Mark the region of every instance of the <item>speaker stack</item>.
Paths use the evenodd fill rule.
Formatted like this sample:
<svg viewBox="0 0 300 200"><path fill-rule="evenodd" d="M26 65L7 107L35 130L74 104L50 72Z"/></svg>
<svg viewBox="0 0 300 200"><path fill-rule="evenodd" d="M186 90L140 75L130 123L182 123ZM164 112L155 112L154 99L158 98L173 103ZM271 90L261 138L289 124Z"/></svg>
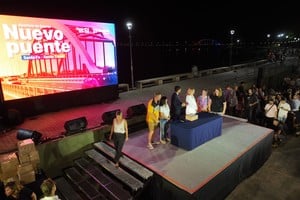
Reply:
<svg viewBox="0 0 300 200"><path fill-rule="evenodd" d="M73 134L79 132L80 132L86 129L88 122L87 124L87 120L86 117L82 117L74 119L73 119L65 122L64 127L66 131L66 134Z"/></svg>
<svg viewBox="0 0 300 200"><path fill-rule="evenodd" d="M127 118L130 118L134 116L145 115L147 113L147 109L145 105L145 104L142 103L137 105L132 106L127 109Z"/></svg>
<svg viewBox="0 0 300 200"><path fill-rule="evenodd" d="M118 111L120 111L120 109L115 109L117 110L108 111L109 112L104 112L102 115L103 124L112 124L114 117L115 119L116 113Z"/></svg>

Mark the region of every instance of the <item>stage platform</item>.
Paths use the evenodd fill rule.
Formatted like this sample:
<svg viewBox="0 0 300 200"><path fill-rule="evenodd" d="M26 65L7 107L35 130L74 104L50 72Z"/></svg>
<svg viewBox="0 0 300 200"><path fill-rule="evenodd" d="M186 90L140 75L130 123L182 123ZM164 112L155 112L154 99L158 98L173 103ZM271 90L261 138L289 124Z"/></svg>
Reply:
<svg viewBox="0 0 300 200"><path fill-rule="evenodd" d="M153 195L152 199L223 199L244 179L248 177L261 167L271 154L272 148L272 144L273 130L247 123L242 120L228 116L223 117L222 135L211 140L190 151L188 151L173 145L171 143L155 145L153 150L146 149L147 141L147 130L141 130L130 136L124 147L123 152L129 157L145 166L156 174L151 194Z"/></svg>

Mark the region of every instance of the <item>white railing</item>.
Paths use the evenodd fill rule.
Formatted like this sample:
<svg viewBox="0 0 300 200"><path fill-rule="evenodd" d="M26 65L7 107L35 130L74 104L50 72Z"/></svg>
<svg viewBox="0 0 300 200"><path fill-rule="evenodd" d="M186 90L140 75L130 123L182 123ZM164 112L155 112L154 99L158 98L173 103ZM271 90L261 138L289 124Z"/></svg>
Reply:
<svg viewBox="0 0 300 200"><path fill-rule="evenodd" d="M221 73L231 71L248 67L252 67L256 66L261 65L268 62L267 60L259 60L261 61L257 61L249 63L235 65L224 67L215 68L202 70L198 71L194 71L190 73L177 74L166 76L158 77L136 81L136 87L139 89L152 86L161 85L165 83L175 82L178 81L192 78L197 77L208 76L208 75Z"/></svg>

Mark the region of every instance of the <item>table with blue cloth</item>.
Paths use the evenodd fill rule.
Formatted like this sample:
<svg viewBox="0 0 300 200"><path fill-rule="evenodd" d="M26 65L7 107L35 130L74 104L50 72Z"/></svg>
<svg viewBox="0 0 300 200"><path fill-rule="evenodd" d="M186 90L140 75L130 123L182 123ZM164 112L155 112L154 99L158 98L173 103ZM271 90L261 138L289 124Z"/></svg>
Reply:
<svg viewBox="0 0 300 200"><path fill-rule="evenodd" d="M187 150L191 150L208 141L216 137L221 135L222 129L222 124L223 120L222 116L215 114L203 112L199 112L198 115L198 119L194 121L177 121L171 122L170 126L171 136L171 144L172 144Z"/></svg>

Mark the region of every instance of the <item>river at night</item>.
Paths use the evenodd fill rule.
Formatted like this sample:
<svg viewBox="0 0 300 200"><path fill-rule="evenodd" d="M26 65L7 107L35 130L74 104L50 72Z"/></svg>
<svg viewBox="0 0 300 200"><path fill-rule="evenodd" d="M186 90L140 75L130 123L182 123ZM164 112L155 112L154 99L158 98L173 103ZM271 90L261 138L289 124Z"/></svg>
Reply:
<svg viewBox="0 0 300 200"><path fill-rule="evenodd" d="M162 46L157 46L154 44L149 45L140 45L132 47L132 63L133 67L134 81L156 77L182 73L192 72L192 68L197 67L198 70L228 66L230 61L230 47L223 45L208 45L196 46L198 45L190 46L170 46L166 45ZM259 47L255 46L251 47L240 47L232 47L232 64L238 64L261 59L266 59L267 52L267 48ZM130 54L129 45L121 45L117 47L118 73L119 79L119 83L131 83Z"/></svg>

